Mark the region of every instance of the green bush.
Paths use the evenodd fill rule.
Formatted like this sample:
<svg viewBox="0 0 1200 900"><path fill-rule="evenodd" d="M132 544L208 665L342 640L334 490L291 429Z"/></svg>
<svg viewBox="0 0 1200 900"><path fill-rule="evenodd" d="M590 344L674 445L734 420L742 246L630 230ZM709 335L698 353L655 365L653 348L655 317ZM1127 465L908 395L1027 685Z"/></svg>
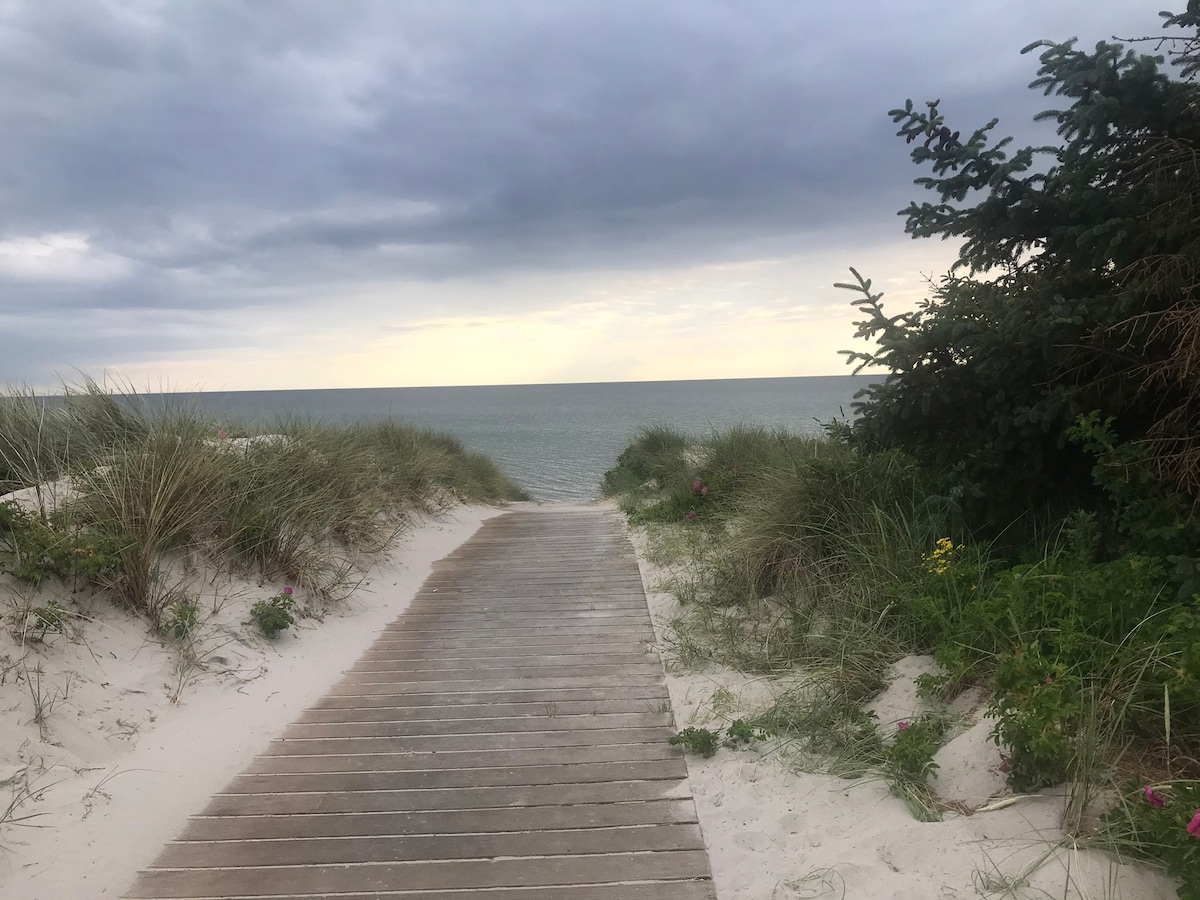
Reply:
<svg viewBox="0 0 1200 900"><path fill-rule="evenodd" d="M293 592L290 587L285 587L280 593L266 600L257 601L251 608L250 613L251 618L268 638L272 638L292 625L295 620L293 614L294 603Z"/></svg>
<svg viewBox="0 0 1200 900"><path fill-rule="evenodd" d="M916 817L923 821L937 821L941 818L928 782L938 767L934 759L946 732L946 722L944 716L925 714L910 722L900 722L893 741L883 754L882 769L892 793L904 800Z"/></svg>
<svg viewBox="0 0 1200 900"><path fill-rule="evenodd" d="M705 758L711 758L716 754L720 743L720 735L716 732L705 728L687 727L670 738L669 743L674 746L680 746Z"/></svg>
<svg viewBox="0 0 1200 900"><path fill-rule="evenodd" d="M671 478L677 478L689 469L684 455L691 442L686 435L668 426L651 426L643 429L631 444L619 455L616 466L605 473L602 489L606 496L637 491L648 482L660 488Z"/></svg>
<svg viewBox="0 0 1200 900"><path fill-rule="evenodd" d="M47 522L11 502L0 503L0 571L7 571L19 580L38 586L48 576L78 579L87 584L101 584L119 565L124 541L102 534L85 533L77 529L72 533L68 530L69 522L63 513L55 513Z"/></svg>

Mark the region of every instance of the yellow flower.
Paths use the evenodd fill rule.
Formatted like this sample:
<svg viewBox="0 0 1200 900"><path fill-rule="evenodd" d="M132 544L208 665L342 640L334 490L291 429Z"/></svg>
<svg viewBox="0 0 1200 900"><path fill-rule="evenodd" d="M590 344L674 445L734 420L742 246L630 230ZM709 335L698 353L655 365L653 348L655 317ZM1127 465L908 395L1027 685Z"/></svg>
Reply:
<svg viewBox="0 0 1200 900"><path fill-rule="evenodd" d="M922 557L926 570L934 574L943 575L948 571L955 550L955 546L949 537L938 539L934 550L930 555Z"/></svg>

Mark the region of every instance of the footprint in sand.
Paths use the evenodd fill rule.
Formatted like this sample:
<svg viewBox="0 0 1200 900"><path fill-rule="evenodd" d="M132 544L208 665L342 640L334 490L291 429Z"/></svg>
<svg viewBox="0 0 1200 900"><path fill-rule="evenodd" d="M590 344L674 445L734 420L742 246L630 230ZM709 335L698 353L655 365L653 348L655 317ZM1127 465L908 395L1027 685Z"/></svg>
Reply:
<svg viewBox="0 0 1200 900"><path fill-rule="evenodd" d="M773 842L770 836L766 833L754 831L741 832L734 836L734 843L741 848L755 852L763 852L769 849L773 846Z"/></svg>
<svg viewBox="0 0 1200 900"><path fill-rule="evenodd" d="M778 821L779 829L785 833L790 834L794 834L798 833L804 829L805 821L805 817L798 813L789 813L781 816Z"/></svg>

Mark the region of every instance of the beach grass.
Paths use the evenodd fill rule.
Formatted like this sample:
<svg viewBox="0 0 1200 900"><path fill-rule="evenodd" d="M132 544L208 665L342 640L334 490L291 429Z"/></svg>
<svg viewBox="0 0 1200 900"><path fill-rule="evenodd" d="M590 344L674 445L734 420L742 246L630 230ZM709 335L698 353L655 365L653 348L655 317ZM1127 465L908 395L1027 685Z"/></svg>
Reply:
<svg viewBox="0 0 1200 900"><path fill-rule="evenodd" d="M123 386L118 393L89 380L46 399L27 389L12 389L0 397L0 492L25 491L31 520L11 512L0 529L0 564L23 561L26 576L87 574L96 585L157 623L174 600L172 569L202 559L229 569L303 585L319 596L333 597L354 580L359 565L392 547L415 515L439 513L459 502L493 503L525 498L524 493L487 458L467 452L456 438L393 422L341 426L302 420L281 421L265 429L222 421L171 395L144 396Z"/></svg>

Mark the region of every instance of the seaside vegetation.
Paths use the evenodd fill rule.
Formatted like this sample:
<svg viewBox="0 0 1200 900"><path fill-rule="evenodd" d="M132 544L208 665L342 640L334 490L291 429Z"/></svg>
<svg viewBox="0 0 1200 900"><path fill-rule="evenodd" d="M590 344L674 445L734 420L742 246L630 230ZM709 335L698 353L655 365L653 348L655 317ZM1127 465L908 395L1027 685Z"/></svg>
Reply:
<svg viewBox="0 0 1200 900"><path fill-rule="evenodd" d="M933 754L952 729L947 703L970 686L983 691L1013 792L1069 785L1063 827L1075 843L1159 863L1180 882L1179 897L1200 899L1200 489L1200 90L1200 3L1183 13L1166 15L1168 61L1103 41L1090 51L1042 41L1036 87L1065 101L1039 118L1057 124L1058 144L1012 150L992 137L995 120L968 134L952 129L936 100L891 111L937 199L905 209L908 233L961 240L958 265L913 312L889 314L869 281L852 270L859 336L876 344L850 360L884 374L857 397L852 420L827 423L822 439L742 426L699 439L664 427L647 428L620 456L603 485L634 521L649 528L653 556L677 573L667 585L681 603L674 648L682 663L715 661L752 673L793 673L793 684L751 723L790 737L811 762L844 775L880 774L922 819L945 811L929 784ZM939 672L920 681L933 712L889 734L863 706L884 687L891 663L911 654L932 654Z"/></svg>
<svg viewBox="0 0 1200 900"><path fill-rule="evenodd" d="M34 586L49 578L65 579L77 588L90 587L145 615L154 626L182 638L196 622L196 604L181 594L172 568L207 563L237 574L292 583L325 600L341 598L359 582L363 566L395 544L416 514L435 514L461 502L494 503L527 497L487 458L467 452L455 438L391 421L337 425L301 420L282 421L263 431L218 419L174 397L111 391L87 379L79 386L65 386L62 397L44 398L27 389L10 389L0 397L0 495L25 490L26 503L0 502L0 571ZM261 626L268 635L287 625L291 603L264 605ZM50 627L44 614L34 625Z"/></svg>

